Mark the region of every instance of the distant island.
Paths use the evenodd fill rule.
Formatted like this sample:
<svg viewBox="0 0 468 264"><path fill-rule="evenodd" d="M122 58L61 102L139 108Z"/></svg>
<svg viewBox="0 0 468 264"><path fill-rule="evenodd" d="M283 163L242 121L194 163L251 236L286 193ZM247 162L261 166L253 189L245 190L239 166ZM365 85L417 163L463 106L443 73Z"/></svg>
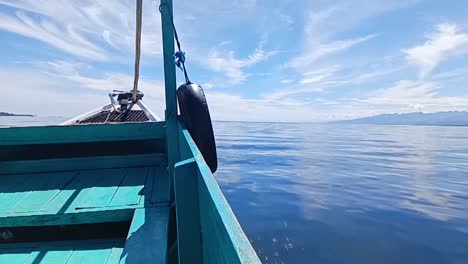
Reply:
<svg viewBox="0 0 468 264"><path fill-rule="evenodd" d="M423 125L446 126L468 126L468 112L462 111L451 111L447 112L425 113L420 112L399 114L384 114L373 116L349 120L344 120L332 122L335 123L360 124L396 125Z"/></svg>
<svg viewBox="0 0 468 264"><path fill-rule="evenodd" d="M30 117L34 117L34 115L30 114L17 114L5 112L0 112L0 116L15 116Z"/></svg>

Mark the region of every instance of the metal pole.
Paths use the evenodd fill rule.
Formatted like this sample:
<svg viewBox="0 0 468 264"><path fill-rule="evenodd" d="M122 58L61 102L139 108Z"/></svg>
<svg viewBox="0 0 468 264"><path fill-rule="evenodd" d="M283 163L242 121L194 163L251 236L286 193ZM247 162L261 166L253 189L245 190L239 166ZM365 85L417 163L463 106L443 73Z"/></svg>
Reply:
<svg viewBox="0 0 468 264"><path fill-rule="evenodd" d="M171 200L173 197L174 165L180 160L179 149L179 142L177 118L177 107L176 84L176 70L174 62L174 32L172 19L173 17L172 0L161 0L160 5L162 29L163 47L164 68L165 88L166 110L165 114L166 126L166 141L168 160L168 167L171 186Z"/></svg>

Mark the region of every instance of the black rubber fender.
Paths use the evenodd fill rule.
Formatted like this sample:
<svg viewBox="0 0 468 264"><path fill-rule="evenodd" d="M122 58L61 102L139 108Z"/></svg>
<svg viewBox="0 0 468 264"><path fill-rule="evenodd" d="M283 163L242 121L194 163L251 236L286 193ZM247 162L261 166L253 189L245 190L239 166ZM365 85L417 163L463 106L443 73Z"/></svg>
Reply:
<svg viewBox="0 0 468 264"><path fill-rule="evenodd" d="M179 105L180 113L185 126L196 144L212 173L216 171L218 167L216 146L214 134L210 115L208 106L204 92L200 85L193 83L187 83L180 86L177 90L177 94Z"/></svg>

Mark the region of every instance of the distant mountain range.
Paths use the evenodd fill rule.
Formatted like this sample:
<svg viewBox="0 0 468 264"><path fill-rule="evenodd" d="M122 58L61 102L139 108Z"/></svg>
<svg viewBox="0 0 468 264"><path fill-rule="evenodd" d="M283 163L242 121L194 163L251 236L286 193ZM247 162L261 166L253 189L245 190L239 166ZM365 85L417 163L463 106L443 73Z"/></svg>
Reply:
<svg viewBox="0 0 468 264"><path fill-rule="evenodd" d="M384 114L350 120L345 120L333 122L336 123L361 124L397 125L426 125L449 126L468 126L468 112L460 111L451 111L450 112L420 113L422 112L399 114Z"/></svg>
<svg viewBox="0 0 468 264"><path fill-rule="evenodd" d="M21 116L30 117L34 117L34 115L30 114L17 114L4 112L0 112L0 116Z"/></svg>

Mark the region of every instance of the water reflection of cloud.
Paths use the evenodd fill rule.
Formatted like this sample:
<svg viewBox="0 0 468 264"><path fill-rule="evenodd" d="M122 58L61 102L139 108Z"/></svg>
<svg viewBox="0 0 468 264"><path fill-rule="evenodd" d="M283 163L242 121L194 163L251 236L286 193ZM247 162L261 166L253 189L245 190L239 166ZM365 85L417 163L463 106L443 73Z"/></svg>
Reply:
<svg viewBox="0 0 468 264"><path fill-rule="evenodd" d="M221 165L217 177L240 221L262 257L268 257L271 262L287 259L291 261L307 258L339 261L328 247L334 246L347 254L351 254L346 248L351 247L362 256L372 259L393 252L404 252L415 255L418 260L439 260L446 254L454 254L467 244L468 216L468 144L467 129L396 126L360 126L346 125L227 123L218 125L217 134ZM428 240L425 232L441 238L443 242ZM293 243L293 248L283 248L289 243Z"/></svg>
<svg viewBox="0 0 468 264"><path fill-rule="evenodd" d="M408 187L412 192L413 196L411 196L401 202L401 206L420 212L435 219L447 221L452 218L456 218L460 217L459 212L455 207L456 199L452 196L454 193L453 185L450 181L450 179L456 180L460 171L467 171L466 163L464 168L459 167L454 170L453 163L455 156L461 155L468 159L468 149L459 140L455 141L451 137L465 130L448 127L416 127L406 126L407 136L399 139L402 144L413 146L413 151L414 155L403 169L409 174L408 178L409 182ZM452 159L441 162L440 157L449 149L459 154L452 154Z"/></svg>
<svg viewBox="0 0 468 264"><path fill-rule="evenodd" d="M304 129L313 133L303 138L304 143L298 144L298 159L294 166L301 169L299 175L292 179L296 183L295 188L302 202L304 217L314 219L315 209L331 206L346 206L353 210L362 211L375 208L392 210L409 209L417 211L435 219L444 220L460 217L460 206L467 210L466 202L461 202L456 198L457 188L453 181L457 182L460 175L468 171L468 159L457 158L455 164L450 158L440 162L441 153L447 154L448 148L459 156L468 158L468 149L461 144L458 134L463 132L450 128L403 126L352 126L316 125L311 129Z"/></svg>

